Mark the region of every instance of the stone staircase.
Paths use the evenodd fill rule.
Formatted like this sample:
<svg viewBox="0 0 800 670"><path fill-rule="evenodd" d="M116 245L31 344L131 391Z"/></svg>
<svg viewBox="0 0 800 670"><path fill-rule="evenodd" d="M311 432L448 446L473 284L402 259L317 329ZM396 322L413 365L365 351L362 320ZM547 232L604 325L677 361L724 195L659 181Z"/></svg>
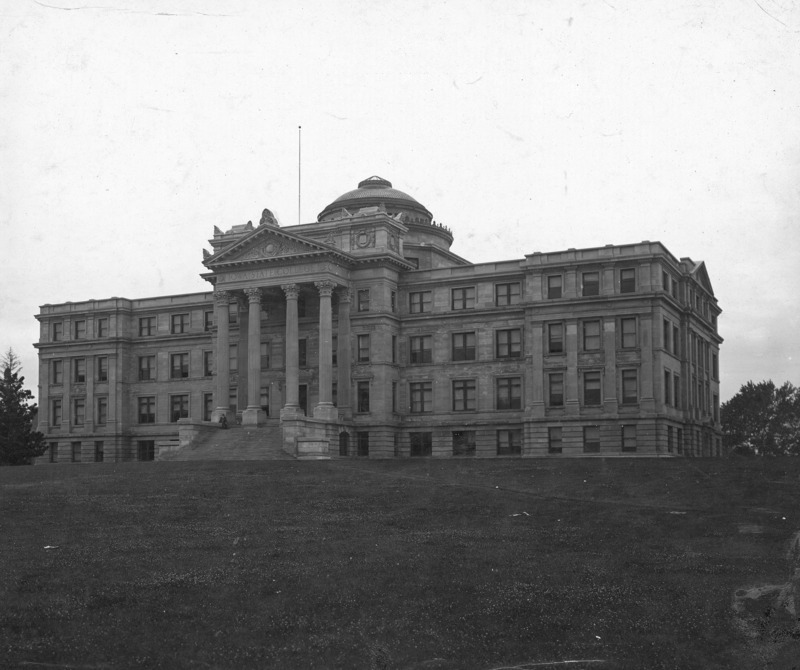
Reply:
<svg viewBox="0 0 800 670"><path fill-rule="evenodd" d="M282 450L282 438L280 426L277 421L258 428L246 428L239 425L233 425L227 429L216 429L198 437L192 444L159 458L159 460L181 461L204 460L234 460L238 461L251 460L294 460L294 457Z"/></svg>

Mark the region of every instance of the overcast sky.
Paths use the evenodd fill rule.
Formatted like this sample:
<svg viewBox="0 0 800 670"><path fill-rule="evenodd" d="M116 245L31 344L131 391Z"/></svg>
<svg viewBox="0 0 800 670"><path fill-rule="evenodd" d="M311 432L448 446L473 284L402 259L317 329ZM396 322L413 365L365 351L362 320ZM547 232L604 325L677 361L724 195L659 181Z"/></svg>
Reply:
<svg viewBox="0 0 800 670"><path fill-rule="evenodd" d="M420 201L455 234L453 251L474 262L511 259L535 252L660 239L675 256L705 261L720 305L722 400L727 400L748 379L800 382L800 281L800 3L783 0L708 2L447 0L322 1L19 0L0 3L0 228L4 260L0 269L0 347L19 353L29 387L36 388L38 325L33 316L41 304L117 296L132 298L203 291L211 287L200 279L202 252L214 230L257 220L268 206L284 226L298 223L298 125L302 125L302 222L312 221L327 203L375 173Z"/></svg>

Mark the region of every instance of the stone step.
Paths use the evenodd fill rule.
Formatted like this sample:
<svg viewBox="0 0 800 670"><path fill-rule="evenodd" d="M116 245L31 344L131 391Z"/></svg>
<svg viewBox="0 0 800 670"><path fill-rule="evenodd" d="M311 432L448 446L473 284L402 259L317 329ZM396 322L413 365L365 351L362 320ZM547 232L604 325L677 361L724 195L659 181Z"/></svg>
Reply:
<svg viewBox="0 0 800 670"><path fill-rule="evenodd" d="M246 428L236 425L226 429L221 429L200 438L193 444L172 454L169 460L185 461L194 460L293 460L294 457L282 451L282 436L280 427L268 425L260 428Z"/></svg>

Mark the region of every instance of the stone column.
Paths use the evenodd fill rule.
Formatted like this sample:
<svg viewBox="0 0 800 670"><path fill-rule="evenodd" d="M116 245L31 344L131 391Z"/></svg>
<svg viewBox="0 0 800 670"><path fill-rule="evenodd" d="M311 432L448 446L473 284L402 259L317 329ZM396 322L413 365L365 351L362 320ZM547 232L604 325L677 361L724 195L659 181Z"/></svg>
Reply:
<svg viewBox="0 0 800 670"><path fill-rule="evenodd" d="M337 382L337 402L339 413L348 419L352 414L351 403L351 344L350 315L351 291L347 288L341 288L338 292L339 305L338 312L338 327L337 360L338 371Z"/></svg>
<svg viewBox="0 0 800 670"><path fill-rule="evenodd" d="M261 330L260 317L262 292L259 287L246 288L244 292L248 299L248 334L247 383L248 401L242 417L242 426L256 426L264 424L266 420L266 414L260 406L261 356Z"/></svg>
<svg viewBox="0 0 800 670"><path fill-rule="evenodd" d="M285 360L285 404L281 412L281 418L298 418L302 413L299 404L299 369L298 318L298 288L296 284L287 284L281 286L286 296L286 338L285 347L286 351Z"/></svg>
<svg viewBox="0 0 800 670"><path fill-rule="evenodd" d="M215 356L215 374L216 378L215 397L215 408L210 419L214 422L219 422L224 415L229 424L233 422L234 417L229 408L229 393L230 381L229 358L229 312L230 294L226 291L218 290L214 292L215 304L215 318L217 329Z"/></svg>
<svg viewBox="0 0 800 670"><path fill-rule="evenodd" d="M338 409L333 406L332 401L332 319L331 298L335 283L327 281L314 282L320 294L319 321L319 401L313 412L314 417L328 421L336 421L338 417Z"/></svg>

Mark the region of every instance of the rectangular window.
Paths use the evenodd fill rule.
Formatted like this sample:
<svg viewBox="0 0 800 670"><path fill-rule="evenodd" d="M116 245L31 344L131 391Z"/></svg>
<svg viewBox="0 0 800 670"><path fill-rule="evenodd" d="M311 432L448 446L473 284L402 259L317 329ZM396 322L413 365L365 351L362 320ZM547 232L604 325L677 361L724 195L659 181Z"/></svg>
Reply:
<svg viewBox="0 0 800 670"><path fill-rule="evenodd" d="M62 419L62 400L59 398L51 400L51 413L50 426L60 426Z"/></svg>
<svg viewBox="0 0 800 670"><path fill-rule="evenodd" d="M297 306L298 318L305 318L307 315L307 305L305 296L299 292L297 300Z"/></svg>
<svg viewBox="0 0 800 670"><path fill-rule="evenodd" d="M453 411L474 411L476 408L476 382L473 378L469 380L453 380L452 387Z"/></svg>
<svg viewBox="0 0 800 670"><path fill-rule="evenodd" d="M234 300L234 301L229 303L228 310L228 314L229 324L237 324L239 319L238 318L239 306L238 302Z"/></svg>
<svg viewBox="0 0 800 670"><path fill-rule="evenodd" d="M211 421L211 417L213 412L214 407L213 398L213 393L203 393L203 421Z"/></svg>
<svg viewBox="0 0 800 670"><path fill-rule="evenodd" d="M601 322L598 320L592 320L582 322L583 330L583 347L584 351L596 351L601 349Z"/></svg>
<svg viewBox="0 0 800 670"><path fill-rule="evenodd" d="M497 431L497 455L521 455L522 432L521 429L506 429Z"/></svg>
<svg viewBox="0 0 800 670"><path fill-rule="evenodd" d="M213 376L214 371L213 370L213 351L203 351L203 373L204 377L209 377Z"/></svg>
<svg viewBox="0 0 800 670"><path fill-rule="evenodd" d="M155 423L155 396L147 396L137 398L138 406L138 423L142 424Z"/></svg>
<svg viewBox="0 0 800 670"><path fill-rule="evenodd" d="M97 357L95 361L96 365L96 373L97 381L103 382L108 381L108 358L104 356L100 356L102 357Z"/></svg>
<svg viewBox="0 0 800 670"><path fill-rule="evenodd" d="M585 426L583 430L583 449L584 453L600 453L600 443L599 426Z"/></svg>
<svg viewBox="0 0 800 670"><path fill-rule="evenodd" d="M637 323L636 318L622 318L620 321L621 339L620 340L621 348L626 349L637 348Z"/></svg>
<svg viewBox="0 0 800 670"><path fill-rule="evenodd" d="M423 291L421 292L413 292L409 294L409 310L411 314L429 312L431 311L432 297L432 291Z"/></svg>
<svg viewBox="0 0 800 670"><path fill-rule="evenodd" d="M414 336L410 337L410 364L432 363L432 336L427 335L425 336Z"/></svg>
<svg viewBox="0 0 800 670"><path fill-rule="evenodd" d="M331 391L331 401L334 406L338 408L338 382L333 381ZM393 384L397 384L394 381Z"/></svg>
<svg viewBox="0 0 800 670"><path fill-rule="evenodd" d="M63 384L63 360L53 360L52 363L51 384Z"/></svg>
<svg viewBox="0 0 800 670"><path fill-rule="evenodd" d="M620 278L620 293L631 293L636 292L636 272L635 268L626 268L620 270L619 276Z"/></svg>
<svg viewBox="0 0 800 670"><path fill-rule="evenodd" d="M205 311L203 320L204 328L204 332L209 332L213 329L214 311Z"/></svg>
<svg viewBox="0 0 800 670"><path fill-rule="evenodd" d="M397 308L396 299L396 291L391 289L390 294L390 310L392 313L396 312L396 306Z"/></svg>
<svg viewBox="0 0 800 670"><path fill-rule="evenodd" d="M391 339L391 353L392 363L395 364L397 363L397 336L392 334Z"/></svg>
<svg viewBox="0 0 800 670"><path fill-rule="evenodd" d="M468 332L464 333L454 333L451 338L452 356L452 361L460 361L475 360L476 356L476 337L475 332Z"/></svg>
<svg viewBox="0 0 800 670"><path fill-rule="evenodd" d="M496 379L496 408L499 410L506 410L521 409L521 404L522 386L520 377L511 377L507 378L500 378Z"/></svg>
<svg viewBox="0 0 800 670"><path fill-rule="evenodd" d="M71 442L71 462L81 462L81 442L77 441L75 442Z"/></svg>
<svg viewBox="0 0 800 670"><path fill-rule="evenodd" d="M238 411L238 388L234 387L229 389L229 410L235 413ZM300 388L304 388L301 385Z"/></svg>
<svg viewBox="0 0 800 670"><path fill-rule="evenodd" d="M636 452L636 425L622 425L622 452Z"/></svg>
<svg viewBox="0 0 800 670"><path fill-rule="evenodd" d="M678 454L683 454L683 430L680 428L677 429L676 437L677 445L676 444Z"/></svg>
<svg viewBox="0 0 800 670"><path fill-rule="evenodd" d="M260 408L264 411L266 416L269 416L269 386L261 386L259 392L259 404Z"/></svg>
<svg viewBox="0 0 800 670"><path fill-rule="evenodd" d="M270 342L265 341L260 343L260 369L270 369Z"/></svg>
<svg viewBox="0 0 800 670"><path fill-rule="evenodd" d="M52 341L61 341L63 338L63 322L56 322L52 324Z"/></svg>
<svg viewBox="0 0 800 670"><path fill-rule="evenodd" d="M713 415L715 423L719 423L719 396L715 393L713 396Z"/></svg>
<svg viewBox="0 0 800 670"><path fill-rule="evenodd" d="M411 413L424 413L432 411L432 382L417 382L415 383L410 383L410 409Z"/></svg>
<svg viewBox="0 0 800 670"><path fill-rule="evenodd" d="M548 375L548 394L549 406L554 407L562 407L564 404L564 377L563 373L552 373Z"/></svg>
<svg viewBox="0 0 800 670"><path fill-rule="evenodd" d="M548 324L548 353L553 354L560 354L564 353L564 325L561 323Z"/></svg>
<svg viewBox="0 0 800 670"><path fill-rule="evenodd" d="M86 362L84 358L74 358L73 373L74 371L73 380L76 383L82 383L86 381Z"/></svg>
<svg viewBox="0 0 800 670"><path fill-rule="evenodd" d="M95 423L98 425L107 425L108 403L108 399L105 397L100 397L96 399L96 410Z"/></svg>
<svg viewBox="0 0 800 670"><path fill-rule="evenodd" d="M238 371L238 345L229 345L229 371L234 372Z"/></svg>
<svg viewBox="0 0 800 670"><path fill-rule="evenodd" d="M663 319L663 348L668 352L672 350L671 341L672 325L670 321Z"/></svg>
<svg viewBox="0 0 800 670"><path fill-rule="evenodd" d="M189 314L177 314L171 316L171 334L182 334L187 332L188 328Z"/></svg>
<svg viewBox="0 0 800 670"><path fill-rule="evenodd" d="M94 462L103 462L104 458L104 441L94 441Z"/></svg>
<svg viewBox="0 0 800 670"><path fill-rule="evenodd" d="M717 354L712 354L712 377L715 381L719 379L719 371L718 358Z"/></svg>
<svg viewBox="0 0 800 670"><path fill-rule="evenodd" d="M638 375L637 370L622 370L622 404L636 404L638 401Z"/></svg>
<svg viewBox="0 0 800 670"><path fill-rule="evenodd" d="M668 370L664 370L664 403L668 406L672 405L671 397L672 391L672 381L671 372Z"/></svg>
<svg viewBox="0 0 800 670"><path fill-rule="evenodd" d="M583 373L584 391L584 406L601 405L601 372L588 371Z"/></svg>
<svg viewBox="0 0 800 670"><path fill-rule="evenodd" d="M332 365L335 366L338 364L338 335L332 335L332 343L331 347L332 353Z"/></svg>
<svg viewBox="0 0 800 670"><path fill-rule="evenodd" d="M357 289L357 312L366 312L370 311L370 289Z"/></svg>
<svg viewBox="0 0 800 670"><path fill-rule="evenodd" d="M471 431L452 431L452 450L454 456L474 456L476 451L475 436L475 431L469 430Z"/></svg>
<svg viewBox="0 0 800 670"><path fill-rule="evenodd" d="M550 427L548 430L548 453L555 454L562 454L562 427Z"/></svg>
<svg viewBox="0 0 800 670"><path fill-rule="evenodd" d="M84 425L85 421L85 398L75 398L73 401L73 425L80 426Z"/></svg>
<svg viewBox="0 0 800 670"><path fill-rule="evenodd" d="M680 378L677 374L673 374L673 403L676 408L680 408Z"/></svg>
<svg viewBox="0 0 800 670"><path fill-rule="evenodd" d="M495 353L497 358L516 358L521 357L521 329L517 328L515 329L500 330L496 331L496 349Z"/></svg>
<svg viewBox="0 0 800 670"><path fill-rule="evenodd" d="M665 292L669 292L670 286L670 277L667 272L663 271L662 272L662 283L663 289Z"/></svg>
<svg viewBox="0 0 800 670"><path fill-rule="evenodd" d="M176 422L180 419L189 417L189 394L181 394L179 395L174 395L170 397L171 421Z"/></svg>
<svg viewBox="0 0 800 670"><path fill-rule="evenodd" d="M156 318L151 316L152 317L139 317L139 336L145 337L155 335L156 329Z"/></svg>
<svg viewBox="0 0 800 670"><path fill-rule="evenodd" d="M307 367L308 363L308 359L307 352L308 352L307 339L306 338L302 338L298 340L298 363L299 367Z"/></svg>
<svg viewBox="0 0 800 670"><path fill-rule="evenodd" d="M547 299L557 299L562 297L562 275L552 275L547 277Z"/></svg>
<svg viewBox="0 0 800 670"><path fill-rule="evenodd" d="M170 354L171 368L171 379L184 378L188 378L189 374L189 357L188 353L182 353L178 354Z"/></svg>
<svg viewBox="0 0 800 670"><path fill-rule="evenodd" d="M679 289L678 281L673 278L672 277L671 288L671 293L674 299L678 300L678 287Z"/></svg>
<svg viewBox="0 0 800 670"><path fill-rule="evenodd" d="M49 448L49 462L54 463L58 461L58 442L51 442Z"/></svg>
<svg viewBox="0 0 800 670"><path fill-rule="evenodd" d="M151 355L147 356L139 356L139 380L141 381L154 380L156 376L155 373L156 359L155 355Z"/></svg>
<svg viewBox="0 0 800 670"><path fill-rule="evenodd" d="M397 389L398 385L397 381L391 381L391 412L397 412Z"/></svg>
<svg viewBox="0 0 800 670"><path fill-rule="evenodd" d="M599 272L584 272L582 275L582 296L586 297L591 296L598 296L600 293L600 277Z"/></svg>
<svg viewBox="0 0 800 670"><path fill-rule="evenodd" d="M357 381L357 411L361 413L366 413L370 412L370 385L369 381Z"/></svg>
<svg viewBox="0 0 800 670"><path fill-rule="evenodd" d="M496 284L495 287L495 304L498 306L506 306L520 303L521 291L521 286L519 282Z"/></svg>
<svg viewBox="0 0 800 670"><path fill-rule="evenodd" d="M369 457L369 433L365 431L360 431L356 433L357 451L357 455L361 457Z"/></svg>
<svg viewBox="0 0 800 670"><path fill-rule="evenodd" d="M357 337L357 362L370 362L370 334L359 334Z"/></svg>
<svg viewBox="0 0 800 670"><path fill-rule="evenodd" d="M451 308L454 310L473 309L475 305L475 287L465 287L452 289L451 296Z"/></svg>
<svg viewBox="0 0 800 670"><path fill-rule="evenodd" d="M413 432L409 434L410 440L410 455L413 457L421 457L430 456L432 452L432 432Z"/></svg>
<svg viewBox="0 0 800 670"><path fill-rule="evenodd" d="M672 342L673 352L676 356L680 356L680 346L679 329L677 326L673 326L672 333Z"/></svg>
<svg viewBox="0 0 800 670"><path fill-rule="evenodd" d="M104 338L108 336L108 318L97 318L95 324L96 322L96 338Z"/></svg>
<svg viewBox="0 0 800 670"><path fill-rule="evenodd" d="M137 443L137 457L139 461L154 461L155 451L155 440L139 440Z"/></svg>
<svg viewBox="0 0 800 670"><path fill-rule="evenodd" d="M673 427L668 425L667 430L667 449L668 453L672 453L674 448L673 441Z"/></svg>
<svg viewBox="0 0 800 670"><path fill-rule="evenodd" d="M76 320L74 323L74 339L86 339L86 320Z"/></svg>

